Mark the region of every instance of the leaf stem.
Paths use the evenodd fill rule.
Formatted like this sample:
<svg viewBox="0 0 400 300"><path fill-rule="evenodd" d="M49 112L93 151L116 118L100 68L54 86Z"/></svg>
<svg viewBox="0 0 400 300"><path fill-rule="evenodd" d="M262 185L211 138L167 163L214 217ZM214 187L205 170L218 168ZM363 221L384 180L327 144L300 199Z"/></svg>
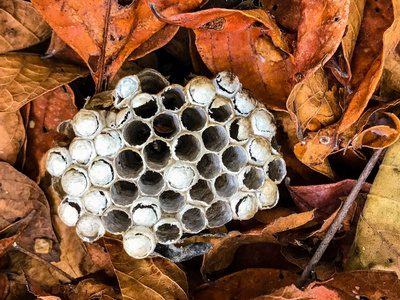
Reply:
<svg viewBox="0 0 400 300"><path fill-rule="evenodd" d="M305 284L311 273L320 260L334 236L340 227L342 222L356 198L363 184L366 180L376 163L383 149L377 149L374 153L368 162L358 179L337 215L334 220L325 237L322 241L301 275L300 279L297 281L296 286L301 289Z"/></svg>

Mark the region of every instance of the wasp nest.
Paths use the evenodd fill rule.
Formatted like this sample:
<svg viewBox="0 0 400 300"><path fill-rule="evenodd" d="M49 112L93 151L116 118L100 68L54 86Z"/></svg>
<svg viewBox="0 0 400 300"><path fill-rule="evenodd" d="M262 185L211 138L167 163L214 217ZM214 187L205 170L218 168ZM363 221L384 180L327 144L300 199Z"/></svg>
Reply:
<svg viewBox="0 0 400 300"><path fill-rule="evenodd" d="M177 243L184 233L196 234L205 229L222 226L232 219L243 220L252 218L258 210L272 208L278 200L277 184L282 181L286 173L284 160L275 148L274 141L276 130L271 113L258 103L252 94L242 87L237 77L228 71L221 72L212 80L199 76L190 80L186 86L171 84L155 70L145 70L138 74L121 79L114 90L95 95L76 115L71 123L75 136L68 148L54 148L49 152L46 163L48 172L58 179L65 196L58 209L59 217L69 226L76 226L77 233L84 241L93 242L108 232L123 235L124 248L128 254L136 258L143 258L154 252L157 243L168 245Z"/></svg>

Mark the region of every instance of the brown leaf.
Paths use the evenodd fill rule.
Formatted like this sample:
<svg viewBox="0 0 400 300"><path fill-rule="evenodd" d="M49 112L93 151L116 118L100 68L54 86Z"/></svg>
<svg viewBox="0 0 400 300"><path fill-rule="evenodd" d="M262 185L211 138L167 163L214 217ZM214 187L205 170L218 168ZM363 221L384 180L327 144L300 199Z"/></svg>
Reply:
<svg viewBox="0 0 400 300"><path fill-rule="evenodd" d="M34 8L32 3L21 0L0 0L0 22L3 26L0 32L0 53L8 52L26 48L39 43L43 41L49 37L51 33L51 28Z"/></svg>
<svg viewBox="0 0 400 300"><path fill-rule="evenodd" d="M9 293L10 285L7 275L5 274L0 273L0 300L5 300L7 297Z"/></svg>
<svg viewBox="0 0 400 300"><path fill-rule="evenodd" d="M297 279L297 275L288 271L272 269L261 269L249 269L237 272L219 279L211 284L205 284L197 288L193 293L193 298L198 300L205 299L211 300L228 299L247 300L262 295L271 293L280 288L294 283Z"/></svg>
<svg viewBox="0 0 400 300"><path fill-rule="evenodd" d="M276 291L269 295L260 296L253 299L254 300L341 300L338 295L334 292L322 286L319 286L312 289L308 289L304 291L300 290L295 285L291 285L282 288Z"/></svg>
<svg viewBox="0 0 400 300"><path fill-rule="evenodd" d="M42 177L44 171L43 166L40 162L47 151L62 142L67 142L68 138L64 135L57 132L57 127L61 122L72 119L78 111L74 103L74 94L71 88L67 84L44 94L31 102L27 132L27 147L26 162L24 168L24 173L37 182L40 182L40 177Z"/></svg>
<svg viewBox="0 0 400 300"><path fill-rule="evenodd" d="M151 12L148 6L148 1L144 0L123 2L114 0L108 0L100 3L92 0L86 0L78 2L62 1L35 0L31 2L59 36L87 63L97 86L98 92L105 77L113 77L130 54L165 26L163 22L159 21ZM174 0L155 0L158 9L167 15L172 15L192 10L201 4L201 0L180 1ZM156 49L165 44L173 37L173 33L158 42L152 50Z"/></svg>
<svg viewBox="0 0 400 300"><path fill-rule="evenodd" d="M400 299L400 282L395 272L377 271L372 270L370 271L353 271L344 273L340 273L336 275L330 280L324 283L319 284L337 293L341 300L364 299L378 300L387 299Z"/></svg>
<svg viewBox="0 0 400 300"><path fill-rule="evenodd" d="M178 15L166 18L156 11L154 12L164 21L193 29L195 33L197 49L209 70L214 74L224 70L229 70L235 73L246 88L250 89L260 101L273 108L285 109L285 101L290 91L288 80L292 63L289 58L290 48L288 43L276 24L264 10L250 10L246 11L222 9L211 9L197 12Z"/></svg>
<svg viewBox="0 0 400 300"><path fill-rule="evenodd" d="M340 1L324 0L316 1L309 0L301 2L301 18L298 30L297 46L294 54L295 60L295 67L293 73L296 80L308 77L316 71L317 69L325 64L335 52L341 41L346 27L349 11L349 6L350 0Z"/></svg>
<svg viewBox="0 0 400 300"><path fill-rule="evenodd" d="M0 88L0 112L11 112L17 110L30 101L49 91L78 78L86 75L87 71L83 68L55 61L50 59L42 61L38 55L32 55L16 53L0 55L0 78L3 78Z"/></svg>
<svg viewBox="0 0 400 300"><path fill-rule="evenodd" d="M262 7L268 11L271 15L275 17L276 22L287 30L292 33L297 32L300 21L301 15L301 0L261 0Z"/></svg>
<svg viewBox="0 0 400 300"><path fill-rule="evenodd" d="M52 247L48 254L40 253L36 254L49 261L59 260L59 247L57 239L53 231L50 216L49 205L45 196L41 189L32 181L27 177L17 171L7 163L0 162L0 210L2 213L0 220L0 229L14 222L15 219L26 216L33 210L37 212L35 217L19 238L18 243L24 248L35 254L35 244L38 239L48 238L52 243Z"/></svg>
<svg viewBox="0 0 400 300"><path fill-rule="evenodd" d="M119 283L122 294L124 299L144 299L188 299L187 292L188 287L185 274L178 266L166 259L161 257L148 258L144 259L135 259L129 256L124 250L121 241L113 239L105 238L105 245L110 255Z"/></svg>
<svg viewBox="0 0 400 300"><path fill-rule="evenodd" d="M233 260L236 250L243 245L263 242L280 243L274 235L277 233L297 228L302 226L313 220L314 216L314 212L304 212L306 213L294 214L276 219L272 224L260 228L254 229L241 233L237 231L230 231L225 237L211 241L214 247L204 256L203 264L201 270L204 275L210 274L219 271L228 267Z"/></svg>
<svg viewBox="0 0 400 300"><path fill-rule="evenodd" d="M1 135L0 144L0 160L5 161L13 165L14 165L17 159L18 154L25 140L25 127L21 115L19 111L13 112L0 112L0 137Z"/></svg>
<svg viewBox="0 0 400 300"><path fill-rule="evenodd" d="M56 58L61 60L70 62L74 64L79 65L86 66L86 64L76 52L69 46L53 31L51 36L50 43L47 50L46 49L45 58Z"/></svg>

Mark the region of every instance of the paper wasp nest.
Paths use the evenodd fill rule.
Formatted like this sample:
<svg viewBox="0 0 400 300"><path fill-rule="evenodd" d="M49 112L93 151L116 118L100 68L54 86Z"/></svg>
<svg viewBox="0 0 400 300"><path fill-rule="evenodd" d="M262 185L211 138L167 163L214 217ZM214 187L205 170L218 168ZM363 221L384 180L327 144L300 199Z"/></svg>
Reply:
<svg viewBox="0 0 400 300"><path fill-rule="evenodd" d="M275 148L274 141L276 130L271 113L258 103L251 93L242 87L237 77L228 71L221 72L212 80L199 76L190 80L186 86L172 85L155 70L145 70L137 75L125 77L119 81L115 90L96 94L76 115L71 123L75 136L68 148L54 148L49 152L46 163L47 171L58 179L65 196L58 209L59 217L69 226L76 226L77 233L84 241L93 242L108 232L123 235L124 247L128 254L136 258L143 258L153 253L157 243L168 245L177 243L184 233L196 234L205 229L222 226L232 219L243 220L252 218L258 210L272 208L278 200L277 184L282 181L286 173L284 160Z"/></svg>

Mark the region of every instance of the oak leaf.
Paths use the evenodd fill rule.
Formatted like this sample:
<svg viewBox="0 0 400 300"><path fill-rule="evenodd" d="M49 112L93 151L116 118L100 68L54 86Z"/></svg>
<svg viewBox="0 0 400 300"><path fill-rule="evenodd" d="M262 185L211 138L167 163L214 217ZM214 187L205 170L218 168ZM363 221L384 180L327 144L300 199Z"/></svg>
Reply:
<svg viewBox="0 0 400 300"><path fill-rule="evenodd" d="M5 161L13 165L14 165L17 159L18 154L25 140L25 127L21 115L19 111L13 112L0 112L0 137L1 135L0 144L0 160Z"/></svg>
<svg viewBox="0 0 400 300"><path fill-rule="evenodd" d="M77 78L85 76L87 72L84 68L49 59L44 61L37 55L14 53L0 55L0 78L2 78L0 85L0 112L11 112L17 110L30 101L49 91L74 80Z"/></svg>
<svg viewBox="0 0 400 300"><path fill-rule="evenodd" d="M41 16L35 9L31 3L21 0L0 0L0 22L3 26L0 32L0 53L8 52L26 48L39 43L43 41L49 37L51 33L51 29Z"/></svg>
<svg viewBox="0 0 400 300"><path fill-rule="evenodd" d="M101 86L106 77L113 77L131 53L153 37L165 24L157 19L150 11L147 0L131 1L123 1L109 0L100 2L93 0L75 1L35 0L31 2L61 39L65 41L87 64L96 83L97 91L101 90ZM202 0L179 1L175 0L154 0L161 11L167 15L172 15L192 10L201 4ZM154 43L149 51L156 49L166 44L178 30L178 26L173 26L175 30L170 30L168 35Z"/></svg>

